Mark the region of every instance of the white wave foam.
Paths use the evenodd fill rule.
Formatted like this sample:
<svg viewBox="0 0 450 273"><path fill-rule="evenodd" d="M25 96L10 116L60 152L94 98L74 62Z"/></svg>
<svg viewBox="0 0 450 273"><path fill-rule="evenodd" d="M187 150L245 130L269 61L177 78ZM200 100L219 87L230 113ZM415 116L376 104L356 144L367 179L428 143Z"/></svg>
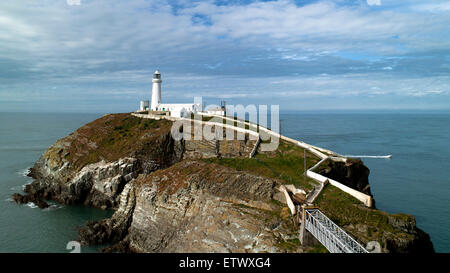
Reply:
<svg viewBox="0 0 450 273"><path fill-rule="evenodd" d="M29 177L28 176L30 173L30 168L32 167L28 167L25 169L19 170L17 173L21 176L25 177Z"/></svg>
<svg viewBox="0 0 450 273"><path fill-rule="evenodd" d="M22 189L23 190L24 189L23 185L19 185L17 186L11 187L10 190L14 191L18 191Z"/></svg>
<svg viewBox="0 0 450 273"><path fill-rule="evenodd" d="M18 185L10 188L10 190L15 191L25 190L25 187L33 182L33 181L31 178L29 181L22 185Z"/></svg>
<svg viewBox="0 0 450 273"><path fill-rule="evenodd" d="M392 155L375 156L369 155L346 155L343 157L347 157L364 158L381 158L388 159L392 158Z"/></svg>
<svg viewBox="0 0 450 273"><path fill-rule="evenodd" d="M25 190L25 187L33 182L32 178L31 180L30 180L26 183L21 186L22 190Z"/></svg>
<svg viewBox="0 0 450 273"><path fill-rule="evenodd" d="M51 205L47 208L43 209L43 211L50 211L60 209L65 207L62 205L57 204L53 204Z"/></svg>
<svg viewBox="0 0 450 273"><path fill-rule="evenodd" d="M31 208L37 208L39 207L32 202L30 202L25 205Z"/></svg>

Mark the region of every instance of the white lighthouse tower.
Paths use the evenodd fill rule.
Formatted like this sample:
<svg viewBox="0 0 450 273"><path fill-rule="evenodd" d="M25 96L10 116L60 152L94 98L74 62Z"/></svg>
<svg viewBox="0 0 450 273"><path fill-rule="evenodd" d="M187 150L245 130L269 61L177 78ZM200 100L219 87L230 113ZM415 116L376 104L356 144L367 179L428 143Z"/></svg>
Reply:
<svg viewBox="0 0 450 273"><path fill-rule="evenodd" d="M158 69L153 73L152 86L152 90L151 105L149 110L148 105L148 101L141 101L140 107L137 112L146 112L147 110L156 111L158 112L147 113L153 115L167 115L180 118L183 117L189 117L193 113L202 112L202 107L201 102L196 102L194 99L194 103L162 103L161 89L161 85L162 81L161 78L161 74Z"/></svg>
<svg viewBox="0 0 450 273"><path fill-rule="evenodd" d="M152 111L161 110L159 109L158 108L159 104L161 104L161 82L162 84L161 75L158 69L154 73L152 81L153 84L152 89L151 109Z"/></svg>

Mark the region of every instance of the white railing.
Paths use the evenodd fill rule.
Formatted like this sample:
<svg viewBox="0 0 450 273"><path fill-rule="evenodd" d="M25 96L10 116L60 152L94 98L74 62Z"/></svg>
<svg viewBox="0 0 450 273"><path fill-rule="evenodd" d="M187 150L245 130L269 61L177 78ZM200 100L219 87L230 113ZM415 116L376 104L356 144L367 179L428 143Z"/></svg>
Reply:
<svg viewBox="0 0 450 273"><path fill-rule="evenodd" d="M332 253L368 253L368 251L349 235L327 217L318 209L306 209L304 223L306 231L307 230L321 243Z"/></svg>
<svg viewBox="0 0 450 273"><path fill-rule="evenodd" d="M228 124L224 124L216 122L211 122L192 120L195 122L199 122L205 125L216 126L220 126L244 133L248 133L252 138L256 140L260 138L260 134L257 132L259 127L259 132L263 131L275 137L278 137L286 141L294 144L307 150L320 158L322 160L313 167L306 171L306 175L311 178L323 184L327 178L330 184L351 195L359 200L368 207L372 207L373 203L373 198L369 195L363 193L349 187L335 180L326 177L312 171L325 159L329 158L335 161L340 161L345 162L347 159L339 155L332 151L308 144L304 142L295 140L274 132L267 128L250 122L230 118L230 117L204 113L199 111L198 114L220 118L238 123L244 124L244 128ZM139 114L131 113L136 117L156 119L167 119L173 121L180 119L190 120L192 119L169 117L171 116L160 116L149 114ZM250 157L252 157L257 150L251 152ZM249 125L249 129L245 129L245 125ZM257 145L255 145L256 149Z"/></svg>
<svg viewBox="0 0 450 273"><path fill-rule="evenodd" d="M258 136L258 138L249 156L249 158L250 158L254 157L261 142L261 137Z"/></svg>

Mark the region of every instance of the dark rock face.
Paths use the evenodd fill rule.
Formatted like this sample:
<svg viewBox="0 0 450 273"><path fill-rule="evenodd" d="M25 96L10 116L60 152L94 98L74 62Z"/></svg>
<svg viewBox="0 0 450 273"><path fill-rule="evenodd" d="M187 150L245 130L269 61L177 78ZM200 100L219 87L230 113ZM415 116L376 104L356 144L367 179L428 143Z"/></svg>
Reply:
<svg viewBox="0 0 450 273"><path fill-rule="evenodd" d="M409 238L407 238L396 236L391 236L388 238L383 238L385 245L386 250L391 253L434 253L434 248L429 235L422 230L416 226L416 222L414 216L399 218L401 217L389 217L388 220L389 224L396 228L401 230L409 234Z"/></svg>
<svg viewBox="0 0 450 273"><path fill-rule="evenodd" d="M124 186L142 172L141 161L134 158L124 158L112 163L100 162L86 166L68 181L61 180L61 174L57 171L49 171L48 165L42 164L46 160L40 160L34 167L33 172L38 174L37 179L32 183L26 186L25 191L30 198L35 199L40 199L53 200L63 204L81 204L101 208L107 208L116 207L119 201L118 197ZM49 174L45 177L43 173Z"/></svg>
<svg viewBox="0 0 450 273"><path fill-rule="evenodd" d="M82 127L68 136L59 140L46 151L35 164L28 174L36 180L25 188L26 198L36 200L52 200L65 204L81 204L101 208L114 208L118 206L119 196L125 185L140 174L149 174L157 170L164 169L169 167L185 158L202 158L226 156L232 157L243 156L248 156L255 142L247 139L242 141L234 140L230 141L224 140L217 143L219 149L205 140L175 140L171 134L171 122L164 120L157 121L140 119L127 114L107 115Z"/></svg>
<svg viewBox="0 0 450 273"><path fill-rule="evenodd" d="M33 195L23 195L16 193L12 195L12 197L13 201L19 204L26 204L31 202L35 204L37 206L42 209L49 207L49 205L44 201L38 198Z"/></svg>
<svg viewBox="0 0 450 273"><path fill-rule="evenodd" d="M25 190L27 199L40 200L53 200L63 204L82 204L105 209L118 206L118 198L125 185L141 173L149 173L162 168L166 168L181 160L183 156L183 143L172 138L170 131L170 125L165 121L158 126L152 123L155 128L141 128L140 123L126 115L110 115L93 122L100 128L94 129L89 124L82 127L75 132L52 145L36 163L30 171L30 176L34 178L34 182L26 186ZM130 143L126 134L134 133L133 137L141 141L137 143ZM85 144L90 153L85 154L77 148ZM91 155L97 155L99 161L88 163ZM119 134L113 142L107 137L112 134ZM102 138L96 135L103 133ZM128 131L121 131L129 127ZM91 139L100 139L95 141L89 140ZM115 125L106 125L111 123ZM105 157L110 160L104 160Z"/></svg>
<svg viewBox="0 0 450 273"><path fill-rule="evenodd" d="M147 176L143 175L127 184L121 195L120 206L112 218L95 223L89 223L87 227L80 231L80 237L83 242L117 243L112 247L108 248L103 251L152 252L280 252L287 251L278 246L278 242L297 238L297 233L292 223L284 221L279 214L280 207L271 202L277 183L269 179L229 169L223 166L196 161L183 161L166 169L157 171ZM300 252L301 247L294 250Z"/></svg>
<svg viewBox="0 0 450 273"><path fill-rule="evenodd" d="M120 206L114 215L110 218L95 222L89 222L83 227L79 229L79 239L82 244L91 245L95 245L109 243L116 243L122 240L127 234L132 219L132 215L135 209L136 204L135 189L129 183L124 188L120 195Z"/></svg>
<svg viewBox="0 0 450 273"><path fill-rule="evenodd" d="M292 242L297 239L298 231L294 228L287 208L282 208L272 200L279 182L265 177L238 171L218 165L197 160L201 158L222 157L247 157L256 142L248 139L227 141L185 140L177 141L172 138L168 121L147 121L133 118L128 114L106 115L100 119L86 125L52 145L36 163L28 175L36 180L25 188L26 195L15 194L11 197L19 204L33 202L42 209L49 206L44 200L52 200L65 204L82 204L95 207L117 209L112 218L90 223L79 229L79 240L84 244L96 245L109 243L114 245L101 251L106 252L302 252L304 248ZM392 218L389 224L405 231L408 236L398 237L394 234L382 238L386 252L425 252L433 248L428 235L415 226L415 221ZM368 180L369 170L360 160L351 160L346 163L329 161L317 172L367 194L371 194Z"/></svg>
<svg viewBox="0 0 450 273"><path fill-rule="evenodd" d="M346 163L342 162L338 162L331 160L327 160L323 163L323 167L317 172L322 175L337 181L349 187L357 190L364 193L372 196L370 189L370 186L368 178L371 171L365 166L361 160L357 159L348 159Z"/></svg>
<svg viewBox="0 0 450 273"><path fill-rule="evenodd" d="M114 243L118 242L123 239L126 234L128 226L126 225L114 225L113 220L109 219L105 219L100 221L87 222L83 227L79 229L79 239L82 244L87 245L100 245L108 243Z"/></svg>

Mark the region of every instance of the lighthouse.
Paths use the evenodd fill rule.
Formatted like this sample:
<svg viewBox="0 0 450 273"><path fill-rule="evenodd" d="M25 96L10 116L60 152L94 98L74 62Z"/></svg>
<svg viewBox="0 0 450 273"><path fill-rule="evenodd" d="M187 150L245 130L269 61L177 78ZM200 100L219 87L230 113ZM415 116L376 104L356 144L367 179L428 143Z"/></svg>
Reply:
<svg viewBox="0 0 450 273"><path fill-rule="evenodd" d="M159 71L160 70L156 70L153 75L152 84L153 82L152 90L151 109L152 111L156 111L159 110L158 107L160 103L161 105L161 82L162 84L161 75Z"/></svg>
<svg viewBox="0 0 450 273"><path fill-rule="evenodd" d="M196 102L192 103L162 103L161 88L161 83L162 83L160 70L156 70L153 75L152 83L152 87L151 106L149 110L148 105L148 100L141 101L140 107L137 112L146 112L150 110L148 114L151 115L167 115L180 118L183 117L189 117L193 113L202 112L202 107L201 103Z"/></svg>

